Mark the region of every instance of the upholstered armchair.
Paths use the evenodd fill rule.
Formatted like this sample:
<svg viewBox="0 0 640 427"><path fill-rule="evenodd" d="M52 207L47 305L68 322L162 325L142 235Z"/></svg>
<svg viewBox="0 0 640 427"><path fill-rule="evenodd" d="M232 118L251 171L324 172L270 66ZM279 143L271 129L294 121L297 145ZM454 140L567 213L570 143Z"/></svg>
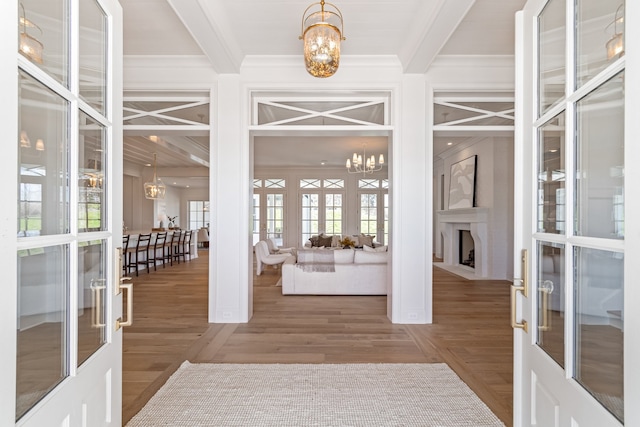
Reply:
<svg viewBox="0 0 640 427"><path fill-rule="evenodd" d="M278 246L274 238L267 238L266 241L269 251L270 254L285 254L283 253L293 254L295 248L293 247L286 248Z"/></svg>
<svg viewBox="0 0 640 427"><path fill-rule="evenodd" d="M198 230L197 241L197 242L200 247L207 248L209 247L209 234L207 229L203 227Z"/></svg>
<svg viewBox="0 0 640 427"><path fill-rule="evenodd" d="M265 241L260 241L256 243L255 248L256 264L257 264L256 271L256 275L261 275L265 265L272 265L276 266L282 264L286 259L292 255L288 253L278 254L270 254L268 246Z"/></svg>

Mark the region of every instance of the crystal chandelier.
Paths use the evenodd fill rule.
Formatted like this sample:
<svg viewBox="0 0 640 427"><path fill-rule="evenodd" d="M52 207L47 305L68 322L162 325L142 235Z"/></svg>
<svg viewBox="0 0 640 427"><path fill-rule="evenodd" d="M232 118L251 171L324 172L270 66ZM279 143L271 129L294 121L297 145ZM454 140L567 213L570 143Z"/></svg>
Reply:
<svg viewBox="0 0 640 427"><path fill-rule="evenodd" d="M304 56L306 69L312 76L317 77L324 78L332 76L337 70L339 66L340 56L340 44L342 40L346 40L343 36L343 19L340 10L334 5L330 3L326 3L327 6L336 11L326 11L325 8L325 1L323 0L318 3L314 3L307 7L303 14L302 23L302 34L298 37L304 42ZM311 12L310 9L320 4L320 11Z"/></svg>
<svg viewBox="0 0 640 427"><path fill-rule="evenodd" d="M153 169L154 167L153 180L150 182L145 182L144 187L145 197L148 199L165 199L166 188L162 181L157 177L156 168L156 153L153 153L154 158Z"/></svg>
<svg viewBox="0 0 640 427"><path fill-rule="evenodd" d="M380 154L378 163L377 165L374 154L367 158L366 149L366 144L363 144L363 150L362 154L354 153L352 159L346 159L346 166L348 173L353 173L372 174L373 172L381 170L384 164L384 155Z"/></svg>

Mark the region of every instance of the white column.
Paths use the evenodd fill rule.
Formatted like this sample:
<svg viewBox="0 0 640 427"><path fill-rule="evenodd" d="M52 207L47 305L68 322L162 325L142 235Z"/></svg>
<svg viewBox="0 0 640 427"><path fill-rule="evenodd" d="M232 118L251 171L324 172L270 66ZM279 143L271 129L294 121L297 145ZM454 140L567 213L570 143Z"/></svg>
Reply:
<svg viewBox="0 0 640 427"><path fill-rule="evenodd" d="M209 321L217 323L236 323L246 322L250 319L252 311L252 297L249 271L251 267L251 237L249 231L249 176L248 133L244 131L242 92L239 75L220 75L212 94L212 114L210 186L211 216L209 287Z"/></svg>
<svg viewBox="0 0 640 427"><path fill-rule="evenodd" d="M427 136L428 117L431 113L431 93L427 91L424 75L404 75L402 81L400 108L396 113L397 130L393 138L391 174L392 202L393 210L391 243L393 288L388 299L388 313L393 323L432 323L432 181L431 136Z"/></svg>

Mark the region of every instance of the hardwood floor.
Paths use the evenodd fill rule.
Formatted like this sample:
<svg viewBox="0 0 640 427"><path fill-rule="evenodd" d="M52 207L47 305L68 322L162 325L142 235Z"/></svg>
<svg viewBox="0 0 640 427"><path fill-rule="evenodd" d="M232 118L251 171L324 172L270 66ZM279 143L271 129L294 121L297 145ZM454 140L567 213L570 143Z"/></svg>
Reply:
<svg viewBox="0 0 640 427"><path fill-rule="evenodd" d="M282 296L280 287L274 286L280 277L280 271L268 266L262 276L254 276L254 314L250 322L245 324L207 324L207 251L201 251L198 259L148 274L142 273L134 281L134 325L125 330L123 362L123 418L125 423L138 412L183 361L221 363L426 363L445 362L467 383L507 426L512 425L512 333L509 322L509 281L488 282L469 281L439 269L434 268L434 323L430 325L394 325L386 318L386 296Z"/></svg>

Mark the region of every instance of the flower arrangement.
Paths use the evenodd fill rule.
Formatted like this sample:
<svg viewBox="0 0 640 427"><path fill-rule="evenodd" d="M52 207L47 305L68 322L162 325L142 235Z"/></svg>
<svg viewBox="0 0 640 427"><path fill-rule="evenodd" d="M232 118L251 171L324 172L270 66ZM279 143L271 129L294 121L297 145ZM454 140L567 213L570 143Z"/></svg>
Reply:
<svg viewBox="0 0 640 427"><path fill-rule="evenodd" d="M344 246L342 247L345 248L354 247L355 245L355 241L350 238L349 236L345 236L342 240L339 241L340 245Z"/></svg>
<svg viewBox="0 0 640 427"><path fill-rule="evenodd" d="M176 220L178 216L177 215L172 217L171 216L167 216L168 222L169 220L168 226L170 229L175 227L175 220Z"/></svg>

